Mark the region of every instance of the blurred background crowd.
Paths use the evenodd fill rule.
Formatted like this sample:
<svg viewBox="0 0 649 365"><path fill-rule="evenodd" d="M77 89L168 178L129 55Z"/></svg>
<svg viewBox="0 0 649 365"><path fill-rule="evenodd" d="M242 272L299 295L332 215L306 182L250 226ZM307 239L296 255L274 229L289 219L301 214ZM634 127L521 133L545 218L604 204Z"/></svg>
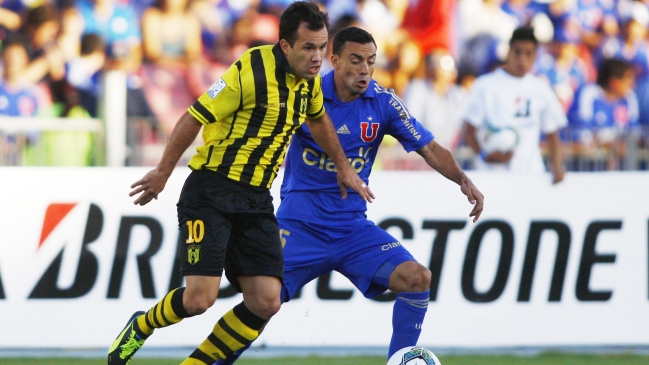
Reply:
<svg viewBox="0 0 649 365"><path fill-rule="evenodd" d="M382 85L393 89L404 101L414 116L435 134L437 142L452 151L464 168L471 169L472 151L462 143L462 107L475 78L501 65L513 30L522 25L532 25L540 44L533 72L551 85L568 116L569 124L561 133L567 170L578 171L607 170L647 170L649 158L647 127L649 123L649 0L319 0L320 7L330 15L332 37L338 29L352 25L366 29L377 39L378 55L374 78ZM279 15L293 0L0 0L0 40L1 44L0 117L99 117L99 100L102 90L102 74L117 69L127 74L128 165L151 165L157 163L168 134L181 114L250 46L277 43ZM11 133L0 131L0 165L96 165L94 140L85 133ZM393 141L387 140L379 158L381 169L423 169L419 158L410 158ZM45 160L29 150L49 141L48 151L70 151L66 153L45 153ZM322 73L332 68L326 61Z"/></svg>

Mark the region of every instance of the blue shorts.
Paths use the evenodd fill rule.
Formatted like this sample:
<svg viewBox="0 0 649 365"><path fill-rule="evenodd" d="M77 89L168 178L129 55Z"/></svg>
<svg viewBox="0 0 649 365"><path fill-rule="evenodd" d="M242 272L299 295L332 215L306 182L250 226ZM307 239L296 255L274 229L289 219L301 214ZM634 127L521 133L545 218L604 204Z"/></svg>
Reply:
<svg viewBox="0 0 649 365"><path fill-rule="evenodd" d="M349 226L340 227L321 225L294 220L278 218L281 238L284 245L284 300L288 301L306 284L317 277L334 270L344 275L368 298L372 298L382 293L388 289L389 276L400 263L416 260L401 244L398 240L370 221L362 219Z"/></svg>

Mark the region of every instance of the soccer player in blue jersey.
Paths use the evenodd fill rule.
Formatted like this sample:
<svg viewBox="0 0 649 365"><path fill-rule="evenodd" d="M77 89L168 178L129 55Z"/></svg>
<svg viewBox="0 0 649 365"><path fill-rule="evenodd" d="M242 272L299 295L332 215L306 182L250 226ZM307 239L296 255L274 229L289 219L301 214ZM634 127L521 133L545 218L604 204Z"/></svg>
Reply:
<svg viewBox="0 0 649 365"><path fill-rule="evenodd" d="M431 274L426 267L418 263L406 249L399 244L386 251L382 250L382 245L399 241L366 218L366 202L357 194L350 192L346 201L334 199L339 192L334 164L315 142L308 128L302 126L295 134L287 155L284 179L281 189L281 202L277 214L284 250L284 279L281 301L286 302L307 283L319 276L334 270L343 274L369 299L389 289L397 293L393 314L393 333L389 348L388 357L403 347L416 345L428 305ZM338 32L333 39L332 71L323 78L323 90L325 103L348 159L361 178L367 183L380 144L385 135L391 135L400 141L406 150L418 152L431 167L460 186L462 192L474 206L469 215L476 222L483 210L483 196L457 164L450 152L433 141L433 135L411 116L401 100L392 91L378 85L372 78L376 56L376 44L369 33L359 28L349 27ZM232 364L247 347L215 363L219 365Z"/></svg>

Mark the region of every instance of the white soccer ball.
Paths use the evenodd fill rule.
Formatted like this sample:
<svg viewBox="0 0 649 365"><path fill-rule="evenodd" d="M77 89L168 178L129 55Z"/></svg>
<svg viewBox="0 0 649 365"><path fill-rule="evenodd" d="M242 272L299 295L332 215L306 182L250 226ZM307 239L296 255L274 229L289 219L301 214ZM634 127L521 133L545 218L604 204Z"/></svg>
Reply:
<svg viewBox="0 0 649 365"><path fill-rule="evenodd" d="M497 130L488 132L484 139L483 147L484 151L488 154L497 151L504 152L508 152L512 150L517 146L518 142L518 133L512 128L504 128Z"/></svg>
<svg viewBox="0 0 649 365"><path fill-rule="evenodd" d="M409 346L411 347L406 347L396 352L391 356L386 365L441 365L441 363L433 352L423 347L417 346Z"/></svg>

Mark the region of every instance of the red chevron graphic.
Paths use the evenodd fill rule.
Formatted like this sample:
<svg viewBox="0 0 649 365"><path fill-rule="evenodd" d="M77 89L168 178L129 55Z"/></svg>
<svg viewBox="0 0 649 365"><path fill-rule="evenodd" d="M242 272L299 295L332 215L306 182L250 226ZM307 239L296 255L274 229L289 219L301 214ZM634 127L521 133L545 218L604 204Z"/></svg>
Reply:
<svg viewBox="0 0 649 365"><path fill-rule="evenodd" d="M50 204L47 208L43 225L41 236L39 243L38 248L40 248L49 235L60 222L77 204L61 203L56 203L54 204Z"/></svg>

